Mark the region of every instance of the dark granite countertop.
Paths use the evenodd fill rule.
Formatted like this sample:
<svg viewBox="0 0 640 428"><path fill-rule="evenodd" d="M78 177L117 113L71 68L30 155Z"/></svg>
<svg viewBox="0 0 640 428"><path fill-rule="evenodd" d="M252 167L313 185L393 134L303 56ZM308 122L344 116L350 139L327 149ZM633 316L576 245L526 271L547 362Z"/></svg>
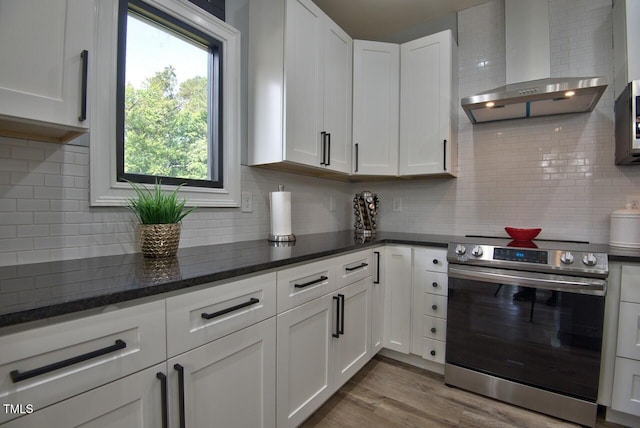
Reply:
<svg viewBox="0 0 640 428"><path fill-rule="evenodd" d="M295 245L287 247L275 247L266 240L257 240L181 249L176 257L165 259L145 259L139 254L130 254L44 263L0 267L0 327L33 321L183 289L202 284L281 267L287 265L388 243L446 247L448 242L464 240L460 236L380 232L372 239L360 243L351 230L298 236ZM609 260L640 262L640 250L615 249L606 245L591 245L589 251L609 252Z"/></svg>

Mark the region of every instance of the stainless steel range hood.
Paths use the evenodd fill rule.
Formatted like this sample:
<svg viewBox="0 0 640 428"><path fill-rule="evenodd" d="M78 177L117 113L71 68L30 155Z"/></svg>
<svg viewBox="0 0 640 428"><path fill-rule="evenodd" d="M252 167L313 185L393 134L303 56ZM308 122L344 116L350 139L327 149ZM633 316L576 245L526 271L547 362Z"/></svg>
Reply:
<svg viewBox="0 0 640 428"><path fill-rule="evenodd" d="M507 85L461 99L461 105L472 123L479 123L503 120L592 111L609 83L605 77L582 77L550 78L549 20L548 0L505 0L506 58L506 71Z"/></svg>

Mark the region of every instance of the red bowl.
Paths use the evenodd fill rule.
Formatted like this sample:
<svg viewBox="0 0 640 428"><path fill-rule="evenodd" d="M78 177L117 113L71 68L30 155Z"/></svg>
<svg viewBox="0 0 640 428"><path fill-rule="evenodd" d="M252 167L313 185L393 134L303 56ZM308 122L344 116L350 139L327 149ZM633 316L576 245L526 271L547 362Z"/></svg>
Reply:
<svg viewBox="0 0 640 428"><path fill-rule="evenodd" d="M509 236L515 240L522 241L530 241L534 239L541 232L542 228L521 228L505 227L505 230Z"/></svg>

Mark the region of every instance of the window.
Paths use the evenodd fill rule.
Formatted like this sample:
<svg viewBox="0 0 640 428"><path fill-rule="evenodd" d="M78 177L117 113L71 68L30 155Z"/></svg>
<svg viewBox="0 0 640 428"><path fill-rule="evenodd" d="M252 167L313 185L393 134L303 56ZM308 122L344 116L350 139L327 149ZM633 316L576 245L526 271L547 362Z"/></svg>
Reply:
<svg viewBox="0 0 640 428"><path fill-rule="evenodd" d="M221 52L222 44L214 38L139 0L120 0L119 21L117 114L116 118L117 154L117 176L119 181L127 180L142 183L154 183L158 178L165 184L182 184L200 187L222 187L222 147L220 143L223 111L220 107Z"/></svg>
<svg viewBox="0 0 640 428"><path fill-rule="evenodd" d="M158 176L165 187L170 190L183 183L188 184L179 191L189 206L210 207L236 207L240 205L240 32L194 4L176 0L121 0L96 0L95 52L89 55L91 128L89 146L90 206L122 206L133 196L131 188L123 179L152 184ZM180 47L172 49L163 49L161 55L154 54L127 72L126 57L119 58L119 44L126 44L125 35L119 36L122 13L126 16L127 25L142 27L128 31L130 37L138 33L146 50L158 49L152 43L161 43L161 36ZM149 145L159 135L173 137L172 143L179 146L179 156L170 157L170 150L162 145ZM189 61L199 64L195 71L184 74L182 70L185 61L169 54L189 50ZM144 56L134 56L133 42L125 50L130 65ZM148 73L147 65L158 58L170 60ZM156 97L152 103L156 108L143 110L139 108L152 94ZM150 126L135 122L142 117L156 119ZM129 121L125 119L124 105L130 102ZM126 81L131 82L130 98L126 96ZM131 130L129 141L125 140L127 129ZM133 143L128 155L125 144ZM207 87L206 95L199 89Z"/></svg>

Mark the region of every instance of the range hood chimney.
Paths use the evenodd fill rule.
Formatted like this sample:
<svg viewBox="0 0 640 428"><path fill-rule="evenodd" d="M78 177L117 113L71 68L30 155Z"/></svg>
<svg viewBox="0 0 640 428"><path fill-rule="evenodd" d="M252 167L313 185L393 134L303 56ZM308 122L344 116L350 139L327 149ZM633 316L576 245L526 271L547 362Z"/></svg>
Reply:
<svg viewBox="0 0 640 428"><path fill-rule="evenodd" d="M582 77L550 78L549 14L548 0L505 0L506 58L506 80L507 85L461 99L461 104L465 112L473 124L493 121L592 111L609 83L605 77Z"/></svg>

